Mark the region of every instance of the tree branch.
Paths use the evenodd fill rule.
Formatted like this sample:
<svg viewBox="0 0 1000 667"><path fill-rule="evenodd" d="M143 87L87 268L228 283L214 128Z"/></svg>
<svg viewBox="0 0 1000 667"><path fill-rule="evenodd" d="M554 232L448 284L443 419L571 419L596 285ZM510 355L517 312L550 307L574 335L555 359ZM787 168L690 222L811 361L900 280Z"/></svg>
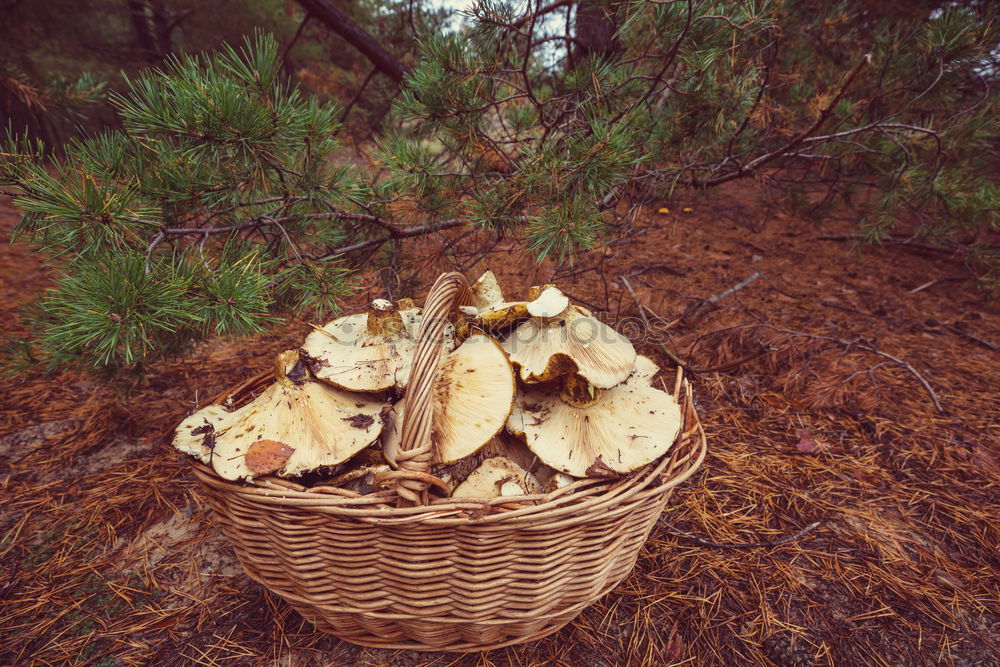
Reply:
<svg viewBox="0 0 1000 667"><path fill-rule="evenodd" d="M296 0L298 4L357 49L382 72L396 82L401 83L407 71L397 58L386 50L376 40L329 0Z"/></svg>
<svg viewBox="0 0 1000 667"><path fill-rule="evenodd" d="M520 29L530 22L534 22L540 17L551 12L574 4L577 0L558 0L547 5L538 8L533 12L526 14L515 21L509 26L515 29Z"/></svg>
<svg viewBox="0 0 1000 667"><path fill-rule="evenodd" d="M319 256L305 255L306 260L320 261L331 257L350 253L380 245L392 240L416 237L443 230L461 226L467 222L461 219L452 219L404 229L398 229L393 233L380 237L359 242L331 250Z"/></svg>
<svg viewBox="0 0 1000 667"><path fill-rule="evenodd" d="M747 176L755 170L788 153L803 143L812 135L822 127L846 92L849 87L872 58L871 54L866 54L849 74L841 87L830 103L822 109L814 124L801 132L781 147L757 158L740 167L734 171L724 175L704 181L693 181L692 185L699 187L714 186Z"/></svg>

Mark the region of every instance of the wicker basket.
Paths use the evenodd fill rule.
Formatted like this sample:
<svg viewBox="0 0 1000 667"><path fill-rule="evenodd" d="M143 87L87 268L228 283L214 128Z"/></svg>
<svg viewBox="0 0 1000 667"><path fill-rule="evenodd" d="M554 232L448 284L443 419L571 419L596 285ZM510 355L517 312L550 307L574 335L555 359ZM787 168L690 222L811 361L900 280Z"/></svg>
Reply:
<svg viewBox="0 0 1000 667"><path fill-rule="evenodd" d="M392 472L388 489L363 496L334 487L306 487L274 477L259 478L251 485L220 479L211 468L195 463L194 469L221 526L248 575L279 596L322 631L359 645L417 650L480 651L533 640L555 632L620 583L632 569L642 545L669 498L673 488L691 476L705 458L706 442L687 387L678 372L674 390L682 405L685 427L667 456L622 479L584 479L550 494L476 501L435 498L427 493L430 453L429 432L430 393L440 346L435 344L435 313L446 313L467 288L460 274L445 274L429 295L410 381L399 471ZM226 394L243 401L270 379L261 377Z"/></svg>

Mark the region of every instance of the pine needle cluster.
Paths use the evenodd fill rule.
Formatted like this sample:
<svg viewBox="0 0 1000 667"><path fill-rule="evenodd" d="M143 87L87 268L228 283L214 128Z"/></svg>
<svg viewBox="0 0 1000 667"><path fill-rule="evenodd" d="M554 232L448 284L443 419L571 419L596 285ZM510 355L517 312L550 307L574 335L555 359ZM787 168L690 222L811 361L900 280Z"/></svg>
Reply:
<svg viewBox="0 0 1000 667"><path fill-rule="evenodd" d="M128 91L112 97L122 128L69 143L57 164L40 161L41 147L9 131L0 153L0 182L17 192L15 203L25 212L18 233L43 247L62 276L36 310L35 353L53 363L76 361L103 367L136 367L208 335L241 336L265 330L291 312L328 318L352 288L352 269L386 260L379 250L434 231L462 226L486 239L513 234L537 257L563 262L601 241L640 201L669 196L678 187L703 188L753 176L807 203L812 214L833 206L851 207L868 239L877 243L915 220L917 234L962 250L986 279L995 276L1000 256L990 236L1000 221L996 180L997 45L1000 29L989 5L953 3L934 12L865 12L849 3L736 3L719 0L603 3L616 30L603 49L582 42L568 18L553 28L552 13L575 3L531 3L482 0L470 10L464 31L427 31L374 150L377 169L350 167L339 152L340 107L303 94L285 77L277 42L261 34L207 56L174 56L161 68L128 80Z"/></svg>

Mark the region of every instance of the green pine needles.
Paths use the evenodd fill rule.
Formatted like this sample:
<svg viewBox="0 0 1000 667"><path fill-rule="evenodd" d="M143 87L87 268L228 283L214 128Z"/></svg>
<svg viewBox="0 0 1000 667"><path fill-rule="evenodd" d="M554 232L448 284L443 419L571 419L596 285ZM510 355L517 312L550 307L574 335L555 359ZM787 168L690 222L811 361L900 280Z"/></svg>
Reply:
<svg viewBox="0 0 1000 667"><path fill-rule="evenodd" d="M991 235L1000 223L996 141L999 23L987 3L957 4L929 13L860 11L854 4L700 1L600 2L616 31L601 45L572 31L570 22L549 20L567 5L484 0L474 5L464 32L422 34L418 54L373 150L378 169L351 166L339 144L341 108L301 93L285 76L276 41L260 34L212 55L174 57L163 67L127 81L128 91L112 95L122 128L69 143L56 163L41 161L42 147L9 132L0 151L0 183L14 188L23 217L17 232L43 247L62 277L34 312L34 343L14 346L50 363L76 362L110 368L140 366L208 335L241 336L263 331L292 312L326 320L353 288L352 272L405 257L406 240L459 226L484 244L512 234L536 257L565 262L604 239L642 202L669 196L677 188L706 188L753 176L807 207L809 215L846 210L862 222L860 237L875 243L904 232L959 251L986 282L996 278L1000 254Z"/></svg>
<svg viewBox="0 0 1000 667"><path fill-rule="evenodd" d="M35 159L39 148L10 136L2 169L4 181L22 189L15 202L25 213L17 231L43 246L64 274L35 314L41 353L61 362L73 358L100 366L134 366L208 335L242 336L263 331L285 311L335 313L337 301L351 289L347 268L339 264L337 248L349 240L370 238L377 219L359 210L372 197L369 186L330 159L339 126L336 106L302 96L281 77L277 43L259 35L238 51L230 48L208 58L185 57L173 60L163 69L129 82L129 94L114 97L124 129L68 144L64 160L53 167Z"/></svg>

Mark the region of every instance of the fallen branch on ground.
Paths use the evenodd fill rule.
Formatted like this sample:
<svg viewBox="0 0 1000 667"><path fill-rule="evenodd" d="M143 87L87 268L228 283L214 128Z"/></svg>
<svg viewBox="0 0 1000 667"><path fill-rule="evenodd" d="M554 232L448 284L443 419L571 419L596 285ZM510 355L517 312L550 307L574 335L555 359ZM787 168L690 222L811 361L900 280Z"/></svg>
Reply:
<svg viewBox="0 0 1000 667"><path fill-rule="evenodd" d="M722 543L714 542L688 532L680 530L660 517L658 524L662 525L667 531L680 537L694 541L703 546L726 549L776 547L790 543L808 534L821 525L823 521L815 521L793 534L774 540L738 543Z"/></svg>
<svg viewBox="0 0 1000 667"><path fill-rule="evenodd" d="M628 280L625 276L618 276L620 280L639 308L639 313L648 331L652 329L650 321L646 314L647 308L638 298L634 290ZM658 346L663 353L672 361L681 367L687 369L689 366L674 353L662 342L658 341ZM656 314L649 311L657 318Z"/></svg>
<svg viewBox="0 0 1000 667"><path fill-rule="evenodd" d="M690 316L695 314L705 307L714 304L723 299L748 286L758 279L762 276L762 272L756 272L734 286L707 299L701 300L687 309L671 323L671 327Z"/></svg>
<svg viewBox="0 0 1000 667"><path fill-rule="evenodd" d="M890 360L907 371L917 379L929 395L936 410L942 414L946 413L936 393L928 381L909 363L895 356L880 350L871 342L863 338L859 338L852 340L845 340L834 337L785 329L766 323L751 324L726 328L712 333L719 333L723 331L733 331L742 329L765 328L788 336L801 337L833 343L843 346L848 349L857 348ZM706 336L701 336L690 348L688 356L701 339ZM753 358L758 355L752 355L746 359Z"/></svg>

